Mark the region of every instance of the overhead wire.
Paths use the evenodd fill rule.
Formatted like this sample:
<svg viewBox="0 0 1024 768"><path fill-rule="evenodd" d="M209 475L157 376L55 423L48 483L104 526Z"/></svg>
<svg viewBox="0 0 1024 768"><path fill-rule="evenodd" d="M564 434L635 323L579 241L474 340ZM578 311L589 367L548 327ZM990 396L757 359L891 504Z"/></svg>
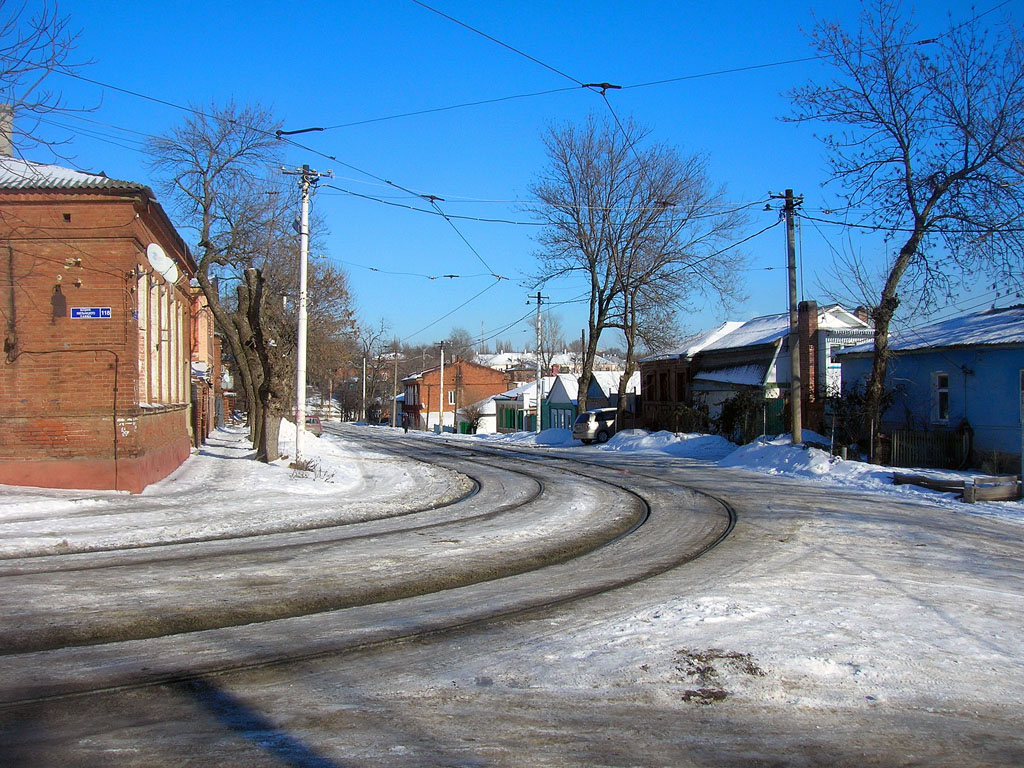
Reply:
<svg viewBox="0 0 1024 768"><path fill-rule="evenodd" d="M347 195L395 207L435 216L441 216L448 219L454 219L486 223L498 223L521 226L530 226L535 227L544 226L542 222L533 222L485 217L478 217L456 214L451 214L436 210L431 210L389 200L375 196L363 194L334 185L321 183L320 188L328 188Z"/></svg>
<svg viewBox="0 0 1024 768"><path fill-rule="evenodd" d="M583 87L583 82L568 74L498 39L427 4L421 0L410 0L416 4L454 23L467 29L516 54L529 60L554 73Z"/></svg>
<svg viewBox="0 0 1024 768"><path fill-rule="evenodd" d="M406 339L411 338L431 328L461 309L487 292L500 283L502 279L497 279L479 292L464 302L430 323L416 331L407 335Z"/></svg>
<svg viewBox="0 0 1024 768"><path fill-rule="evenodd" d="M496 283L505 278L495 274L486 261L465 237L451 219L456 218L463 218L443 212L431 196L421 194L401 185L340 160L336 156L327 154L279 133L275 137L286 143L330 160L361 174L412 195L429 200L438 215L444 217L474 254L496 279ZM621 131L623 127L607 96L607 89L612 88L617 89L621 86L612 86L608 83L598 84L588 84L544 62L529 54L428 5L420 0L412 0L416 4L497 44L541 66L581 87L600 91L603 100ZM498 102L512 99L525 98L573 90L566 88L485 100L446 107L442 107L380 118L330 126L331 129L410 116ZM170 101L90 78L74 72L65 71L58 73L86 82L157 103L175 109L210 118L215 117L192 107L185 107ZM792 59L760 65L754 65L672 78L625 86L627 88L638 88L718 75L797 63L815 59L821 57L807 57L799 59ZM893 231L892 228L872 227L818 219L823 223L850 226L858 226L865 229L874 229L878 231ZM979 18L1008 4L1009 0L1005 1L974 18ZM121 146L111 136L96 135L93 137ZM729 247L730 248L754 237L773 227L769 227ZM403 206L411 209L429 213L430 211L409 206ZM505 221L495 221L495 223L523 223ZM352 192L338 188L342 193L353 194ZM631 143L630 148L637 155L635 147Z"/></svg>

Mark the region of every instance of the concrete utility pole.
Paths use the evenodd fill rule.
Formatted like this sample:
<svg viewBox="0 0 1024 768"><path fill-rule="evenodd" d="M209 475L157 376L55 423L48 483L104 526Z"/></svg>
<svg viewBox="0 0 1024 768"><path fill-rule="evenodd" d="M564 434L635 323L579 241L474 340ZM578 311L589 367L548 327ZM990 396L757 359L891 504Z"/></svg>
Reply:
<svg viewBox="0 0 1024 768"><path fill-rule="evenodd" d="M296 385L296 418L295 463L301 462L302 437L305 431L305 409L307 330L307 275L309 234L308 229L309 202L311 191L322 176L333 176L331 171L321 173L310 169L309 165L304 165L295 171L281 170L286 175L298 175L301 192L300 237L300 257L297 358Z"/></svg>
<svg viewBox="0 0 1024 768"><path fill-rule="evenodd" d="M803 197L795 197L792 189L786 189L785 194L784 213L786 221L787 239L787 259L790 329L789 339L791 374L791 428L793 444L802 444L802 390L800 358L795 234L795 208L802 203Z"/></svg>
<svg viewBox="0 0 1024 768"><path fill-rule="evenodd" d="M392 404L391 425L393 428L397 426L397 395L398 373L398 356L399 350L396 343L394 353L394 367L393 390Z"/></svg>
<svg viewBox="0 0 1024 768"><path fill-rule="evenodd" d="M542 300L550 297L544 296L538 291L535 298L537 303L536 320L536 346L535 350L536 372L536 385L535 389L536 395L535 411L536 415L535 422L535 433L541 432L541 422L542 412L541 408L542 396L541 357L542 328L541 325L541 308Z"/></svg>
<svg viewBox="0 0 1024 768"><path fill-rule="evenodd" d="M366 422L366 358L365 355L362 359L362 384L361 407L361 421Z"/></svg>
<svg viewBox="0 0 1024 768"><path fill-rule="evenodd" d="M440 371L439 394L439 434L444 433L444 421L443 417L444 405L444 358L443 341L439 343L440 351Z"/></svg>

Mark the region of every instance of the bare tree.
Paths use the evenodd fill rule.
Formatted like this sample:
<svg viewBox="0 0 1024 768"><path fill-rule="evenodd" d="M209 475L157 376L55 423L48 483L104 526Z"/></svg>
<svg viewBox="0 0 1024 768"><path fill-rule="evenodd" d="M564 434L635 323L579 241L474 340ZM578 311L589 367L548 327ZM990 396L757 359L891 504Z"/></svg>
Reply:
<svg viewBox="0 0 1024 768"><path fill-rule="evenodd" d="M546 376L551 369L553 357L563 351L566 347L563 330L559 317L549 311L543 314L541 318L541 340L539 352L542 370Z"/></svg>
<svg viewBox="0 0 1024 768"><path fill-rule="evenodd" d="M703 157L684 156L666 145L639 146L648 133L631 120L623 125L589 118L583 126L568 125L550 129L545 138L550 165L530 190L540 203L530 208L546 225L539 239L543 247L537 283L576 275L589 283L588 339L583 354L579 407L584 408L602 331L617 327L627 333L627 365L635 365L636 338L644 326L644 318L685 306L688 298L708 290L723 298L731 296L738 282L728 279L729 265L735 265L736 253L721 246L743 219L722 206L722 192L708 184Z"/></svg>
<svg viewBox="0 0 1024 768"><path fill-rule="evenodd" d="M796 111L790 120L824 122L835 130L821 137L828 151L832 180L840 184L850 211L866 210L860 223L884 232L893 249L886 257L885 279L873 308L875 354L866 394L868 418L878 425L888 360L890 323L905 293L915 293L926 304L944 292L952 276L982 270L1014 282L1024 253L1024 164L1024 52L1020 32L1003 23L993 31L983 31L980 18L953 27L934 40L919 40L912 21L904 21L899 4L893 0L875 0L862 6L859 29L851 35L834 23L819 22L811 36L812 45L831 64L834 80L821 84L813 82L790 93Z"/></svg>
<svg viewBox="0 0 1024 768"><path fill-rule="evenodd" d="M446 360L454 360L458 357L471 361L475 358L476 339L464 328L456 327L450 331L448 338L444 341Z"/></svg>
<svg viewBox="0 0 1024 768"><path fill-rule="evenodd" d="M278 245L270 245L266 237L279 231L281 216L266 176L267 166L278 158L277 124L268 111L259 107L239 107L232 103L194 111L167 135L150 140L148 147L152 165L185 224L197 233L199 253L197 279L234 358L250 410L250 429L259 460L270 461L277 458L276 436L280 413L267 408L284 397L275 383L283 380L268 369L281 356L258 351L258 342L277 344L258 326L264 316L262 275L246 272L271 258ZM238 294L234 307L221 298L218 278L228 276L238 280Z"/></svg>
<svg viewBox="0 0 1024 768"><path fill-rule="evenodd" d="M57 4L46 0L37 4L7 0L0 0L0 118L16 117L22 122L17 135L0 135L0 145L9 152L15 147L23 151L41 144L54 148L58 142L44 140L39 129L41 120L54 113L84 111L69 107L61 92L50 88L52 73L73 74L88 62L74 63L71 59L79 33L71 29L69 16L62 15ZM0 119L0 134L5 127Z"/></svg>

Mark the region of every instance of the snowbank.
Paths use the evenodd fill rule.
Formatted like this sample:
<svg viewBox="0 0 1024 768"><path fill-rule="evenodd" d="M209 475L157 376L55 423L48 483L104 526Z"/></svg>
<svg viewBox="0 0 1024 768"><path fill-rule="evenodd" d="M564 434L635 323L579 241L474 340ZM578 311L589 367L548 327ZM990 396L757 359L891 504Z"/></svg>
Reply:
<svg viewBox="0 0 1024 768"><path fill-rule="evenodd" d="M955 494L932 491L918 486L893 484L893 469L850 459L845 460L832 455L822 447L830 444L829 438L808 430L803 431L803 444L793 445L790 434L762 438L744 446L737 446L720 436L662 431L622 430L603 445L583 446L580 441L572 439L570 429L549 429L540 433L522 432L472 436L447 434L442 437L478 440L497 445L532 446L588 455L617 454L658 455L716 463L721 467L813 481L826 486L835 486L914 498L943 506L960 513L1005 517L1024 523L1024 502L992 502L967 505ZM982 474L930 469L907 469L906 471L935 478L969 478ZM435 437L429 433L414 434Z"/></svg>

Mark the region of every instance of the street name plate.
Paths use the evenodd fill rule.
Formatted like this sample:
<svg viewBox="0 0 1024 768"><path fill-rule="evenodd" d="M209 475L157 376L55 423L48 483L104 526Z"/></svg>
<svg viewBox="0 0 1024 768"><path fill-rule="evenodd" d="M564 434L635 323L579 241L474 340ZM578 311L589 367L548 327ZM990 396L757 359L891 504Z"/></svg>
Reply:
<svg viewBox="0 0 1024 768"><path fill-rule="evenodd" d="M71 319L111 319L111 307L71 307Z"/></svg>

